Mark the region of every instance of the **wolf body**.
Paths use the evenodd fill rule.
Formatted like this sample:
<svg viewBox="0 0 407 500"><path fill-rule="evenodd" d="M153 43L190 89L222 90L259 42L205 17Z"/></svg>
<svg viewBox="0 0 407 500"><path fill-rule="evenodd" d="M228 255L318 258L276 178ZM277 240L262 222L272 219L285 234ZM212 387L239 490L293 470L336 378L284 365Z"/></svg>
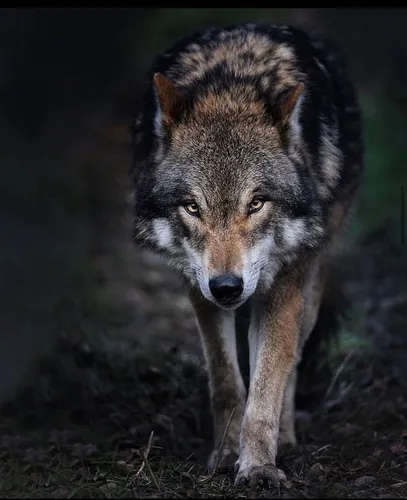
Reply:
<svg viewBox="0 0 407 500"><path fill-rule="evenodd" d="M342 57L325 43L293 27L264 24L245 24L222 29L210 29L181 40L156 60L148 76L148 88L134 126L133 199L135 241L164 256L183 275L196 316L207 362L214 427L214 448L208 462L209 469L235 463L236 483L269 481L278 482L282 473L276 469L276 455L279 444L295 444L294 405L297 369L305 343L315 326L329 281L329 271L336 241L342 230L360 182L363 166L360 112L355 91L348 78ZM250 379L247 391L238 364L235 328L235 313L249 298L250 302L250 324L248 332ZM228 422L229 428L222 450L220 446Z"/></svg>

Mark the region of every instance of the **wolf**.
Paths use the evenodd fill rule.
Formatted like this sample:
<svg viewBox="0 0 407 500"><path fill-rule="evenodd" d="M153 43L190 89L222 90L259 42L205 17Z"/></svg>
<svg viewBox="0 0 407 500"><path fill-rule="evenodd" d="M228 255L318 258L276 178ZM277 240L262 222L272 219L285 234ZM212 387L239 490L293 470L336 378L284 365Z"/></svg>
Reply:
<svg viewBox="0 0 407 500"><path fill-rule="evenodd" d="M346 63L336 47L295 27L261 23L250 23L221 28L210 28L182 39L156 58L147 76L147 89L133 127L134 150L131 172L132 180L133 237L136 243L164 256L183 278L196 316L207 365L214 430L214 447L208 461L209 470L235 464L235 484L278 484L285 474L275 467L278 447L296 443L294 420L297 370L305 344L316 324L330 279L329 271L335 258L337 246L361 181L363 162L361 114L356 91L347 74ZM247 335L250 371L247 389L238 363L235 316L244 304L250 304L250 323Z"/></svg>

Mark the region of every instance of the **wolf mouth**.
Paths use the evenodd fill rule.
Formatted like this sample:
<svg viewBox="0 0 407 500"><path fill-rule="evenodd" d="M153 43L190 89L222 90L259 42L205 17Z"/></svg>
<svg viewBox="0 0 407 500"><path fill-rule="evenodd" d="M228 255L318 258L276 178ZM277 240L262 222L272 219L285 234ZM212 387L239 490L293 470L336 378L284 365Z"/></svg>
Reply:
<svg viewBox="0 0 407 500"><path fill-rule="evenodd" d="M219 307L226 310L232 310L236 309L244 303L248 298L242 298L244 299L227 300L221 301L217 300L213 302Z"/></svg>

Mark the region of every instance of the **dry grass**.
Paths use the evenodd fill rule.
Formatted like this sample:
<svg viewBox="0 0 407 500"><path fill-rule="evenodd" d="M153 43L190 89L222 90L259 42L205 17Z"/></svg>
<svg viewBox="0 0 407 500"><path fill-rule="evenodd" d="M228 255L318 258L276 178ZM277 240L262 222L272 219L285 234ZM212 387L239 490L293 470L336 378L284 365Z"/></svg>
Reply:
<svg viewBox="0 0 407 500"><path fill-rule="evenodd" d="M56 362L67 356L66 344L61 343L53 361L43 368L42 377L51 377L55 393L46 402L37 389L30 387L16 400L4 407L1 414L0 467L0 488L2 496L11 497L147 497L233 496L358 497L387 495L404 497L407 493L407 469L405 463L407 456L407 389L396 376L389 374L390 357L379 359L355 355L338 377L330 396L315 413L303 415L298 424L300 445L278 460L287 472L288 481L280 490L264 491L232 487L232 473L215 476L208 481L203 480L205 476L204 462L210 447L211 428L205 372L195 363L183 360L175 350L158 359L137 348L122 350L112 346L108 354L91 348L84 354L78 346L70 346L77 363L77 372L64 377Z"/></svg>

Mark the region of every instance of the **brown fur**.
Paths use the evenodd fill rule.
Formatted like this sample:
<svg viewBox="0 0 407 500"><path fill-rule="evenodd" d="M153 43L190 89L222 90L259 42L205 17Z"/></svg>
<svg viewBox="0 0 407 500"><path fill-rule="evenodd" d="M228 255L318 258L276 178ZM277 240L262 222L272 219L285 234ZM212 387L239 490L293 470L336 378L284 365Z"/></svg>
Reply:
<svg viewBox="0 0 407 500"><path fill-rule="evenodd" d="M282 124L285 125L290 117L299 98L304 91L304 85L301 83L297 85L291 90L290 90L287 96L283 101L281 107Z"/></svg>
<svg viewBox="0 0 407 500"><path fill-rule="evenodd" d="M170 81L165 76L160 73L156 73L153 78L154 85L161 107L163 115L163 120L167 126L173 125L176 112L182 105L182 97L180 93Z"/></svg>
<svg viewBox="0 0 407 500"><path fill-rule="evenodd" d="M273 470L270 466L275 465L275 460L284 394L290 374L295 368L300 323L303 304L302 285L305 278L303 264L287 271L282 279L277 280L267 301L263 304L254 304L254 314L259 316L259 320L263 325L257 334L253 333L249 340L252 345L257 345L257 352L254 369L252 369L250 391L242 427L241 446L239 461L239 471L237 477L237 482L251 479L252 473L258 474L258 470L253 471L250 466L253 462L264 468L263 472L267 475L267 470ZM273 379L272 385L268 382Z"/></svg>

